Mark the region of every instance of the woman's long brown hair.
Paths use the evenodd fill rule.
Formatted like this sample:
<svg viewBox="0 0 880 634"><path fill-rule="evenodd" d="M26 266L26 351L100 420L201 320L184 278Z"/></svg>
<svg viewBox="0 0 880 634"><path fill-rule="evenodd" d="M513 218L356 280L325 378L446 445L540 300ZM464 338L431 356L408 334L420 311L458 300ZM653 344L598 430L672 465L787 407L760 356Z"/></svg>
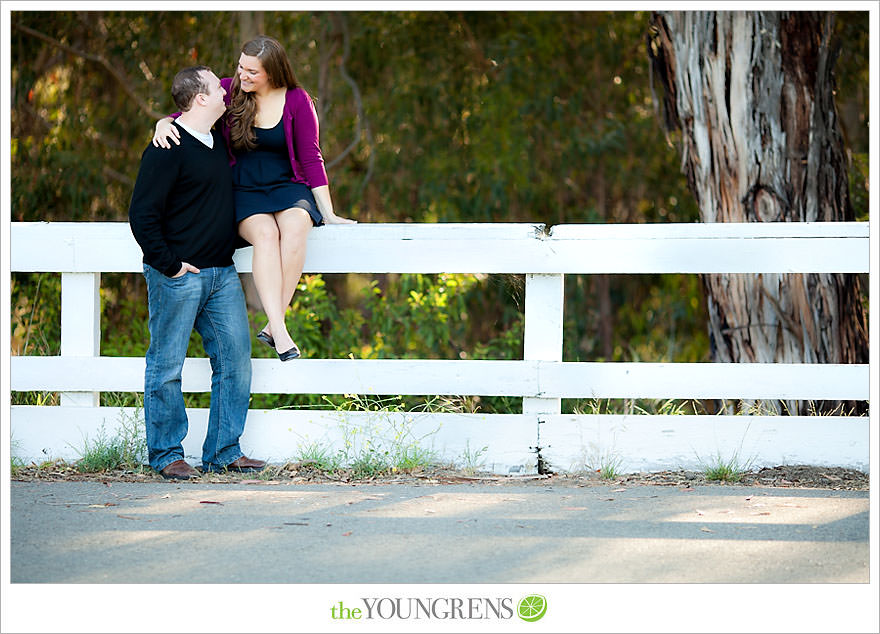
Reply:
<svg viewBox="0 0 880 634"><path fill-rule="evenodd" d="M256 94L241 91L240 76L236 68L232 84L232 98L227 113L230 129L230 138L233 150L237 152L250 151L256 148L256 138L253 128L257 112ZM282 45L275 39L264 35L260 35L244 44L241 49L242 54L258 58L267 74L272 87L285 87L290 90L299 86L288 57Z"/></svg>

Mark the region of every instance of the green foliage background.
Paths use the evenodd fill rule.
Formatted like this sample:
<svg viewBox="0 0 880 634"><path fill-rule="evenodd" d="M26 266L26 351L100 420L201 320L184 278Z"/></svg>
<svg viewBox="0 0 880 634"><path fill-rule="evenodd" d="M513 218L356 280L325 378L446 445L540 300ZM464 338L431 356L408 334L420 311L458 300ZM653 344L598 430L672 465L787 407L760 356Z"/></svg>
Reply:
<svg viewBox="0 0 880 634"><path fill-rule="evenodd" d="M12 220L124 221L140 157L158 117L172 110L170 79L183 66L200 63L227 77L234 69L240 45L254 21L285 44L300 82L316 98L321 120L321 139L337 213L366 222L539 222L548 223L695 222L699 215L681 174L675 139L665 137L656 112L644 43L649 15L641 12L258 12L13 12L12 16ZM515 276L442 275L326 276L304 276L289 316L291 331L308 357L522 358L522 279ZM703 292L696 276L567 276L564 360L708 361ZM868 13L847 12L836 15L841 47L838 100L853 163L850 188L859 219L867 219ZM58 354L60 275L14 275L12 282L12 354ZM102 355L143 355L148 345L145 286L139 275L102 276ZM315 405L320 397L255 396L255 407ZM518 406L503 399L476 399L470 404L486 411L507 411ZM272 353L254 340L254 357ZM264 323L263 315L253 312L254 332ZM16 394L17 403L48 397ZM206 404L208 395L193 395L190 404ZM190 354L203 353L194 334Z"/></svg>

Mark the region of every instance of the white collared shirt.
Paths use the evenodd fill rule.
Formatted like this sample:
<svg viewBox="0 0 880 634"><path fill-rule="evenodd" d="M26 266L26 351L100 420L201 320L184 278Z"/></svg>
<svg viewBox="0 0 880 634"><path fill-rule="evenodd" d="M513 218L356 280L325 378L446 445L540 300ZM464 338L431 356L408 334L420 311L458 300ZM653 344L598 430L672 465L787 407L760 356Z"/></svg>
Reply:
<svg viewBox="0 0 880 634"><path fill-rule="evenodd" d="M213 136L210 132L206 134L193 129L182 122L179 119L174 122L181 127L194 137L213 150L214 141Z"/></svg>

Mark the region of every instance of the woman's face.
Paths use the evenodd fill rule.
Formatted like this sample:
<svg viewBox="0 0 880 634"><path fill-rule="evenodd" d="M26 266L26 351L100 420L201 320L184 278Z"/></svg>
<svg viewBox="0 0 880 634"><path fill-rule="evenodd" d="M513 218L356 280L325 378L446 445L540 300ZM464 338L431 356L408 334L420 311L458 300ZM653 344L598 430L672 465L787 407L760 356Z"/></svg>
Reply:
<svg viewBox="0 0 880 634"><path fill-rule="evenodd" d="M261 92L266 89L272 87L270 79L258 57L246 55L243 52L240 57L237 71L239 76L242 92Z"/></svg>

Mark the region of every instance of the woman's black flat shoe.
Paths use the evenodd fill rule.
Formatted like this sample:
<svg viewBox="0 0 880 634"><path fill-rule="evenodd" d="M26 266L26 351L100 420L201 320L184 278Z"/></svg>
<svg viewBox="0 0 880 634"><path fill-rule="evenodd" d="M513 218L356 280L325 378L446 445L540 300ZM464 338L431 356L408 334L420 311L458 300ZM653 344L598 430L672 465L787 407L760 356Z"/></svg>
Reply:
<svg viewBox="0 0 880 634"><path fill-rule="evenodd" d="M292 348L282 353L278 353L278 356L281 361L287 361L301 357L301 353L295 343Z"/></svg>
<svg viewBox="0 0 880 634"><path fill-rule="evenodd" d="M275 348L275 343L273 337L265 332L266 331L262 330L256 335L256 339L257 339L273 349Z"/></svg>

